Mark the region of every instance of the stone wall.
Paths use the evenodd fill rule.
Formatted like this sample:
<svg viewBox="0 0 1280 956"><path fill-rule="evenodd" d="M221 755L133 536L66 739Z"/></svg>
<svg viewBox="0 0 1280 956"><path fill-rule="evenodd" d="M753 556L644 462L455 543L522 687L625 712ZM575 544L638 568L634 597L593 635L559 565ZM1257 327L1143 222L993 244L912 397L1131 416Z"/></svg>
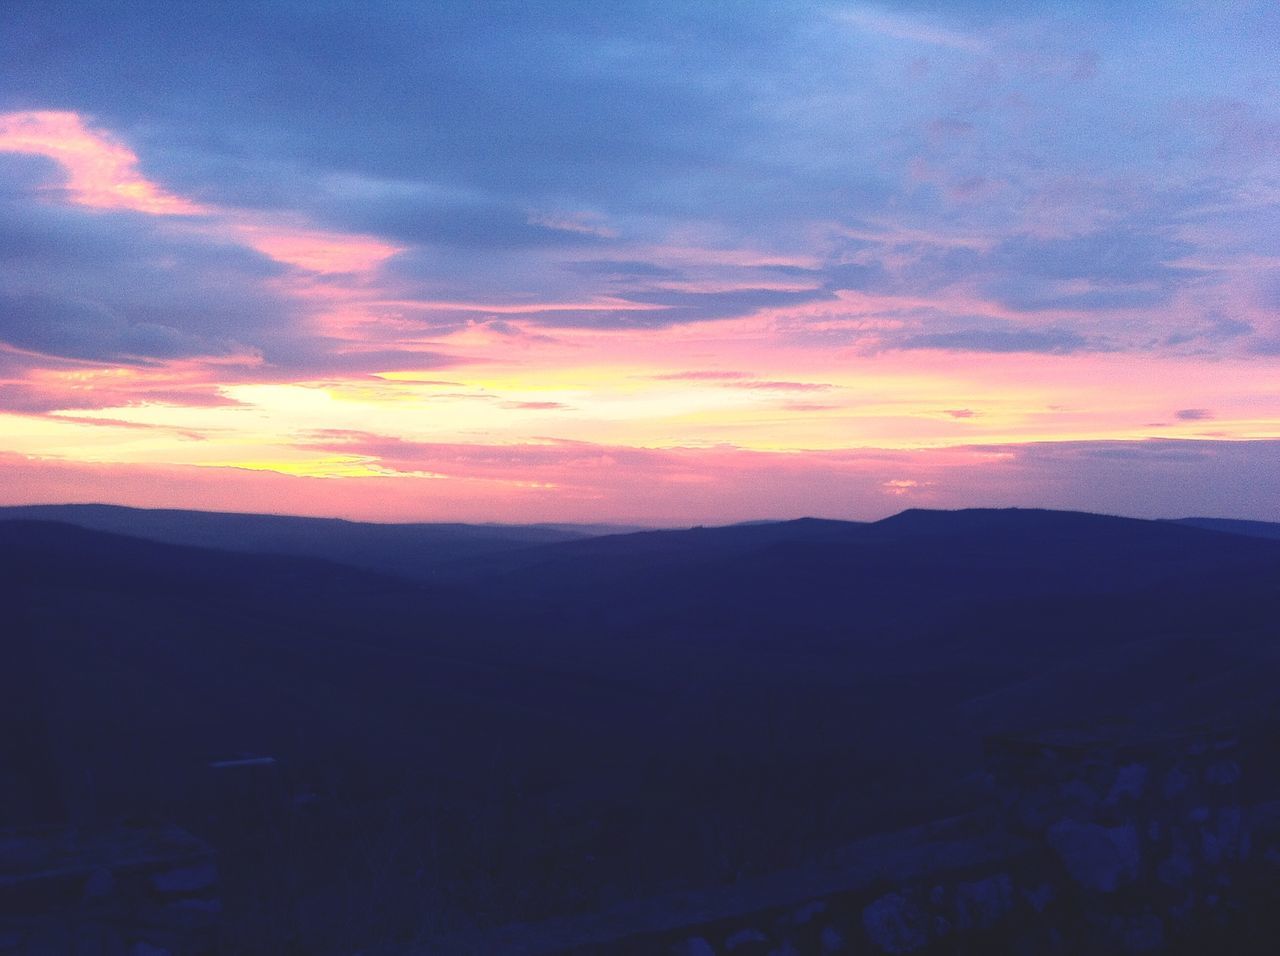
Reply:
<svg viewBox="0 0 1280 956"><path fill-rule="evenodd" d="M217 869L214 854L205 844L175 827L82 832L72 828L46 827L0 832L0 956L71 954L78 956L208 956L216 951L216 929L221 907L217 892Z"/></svg>

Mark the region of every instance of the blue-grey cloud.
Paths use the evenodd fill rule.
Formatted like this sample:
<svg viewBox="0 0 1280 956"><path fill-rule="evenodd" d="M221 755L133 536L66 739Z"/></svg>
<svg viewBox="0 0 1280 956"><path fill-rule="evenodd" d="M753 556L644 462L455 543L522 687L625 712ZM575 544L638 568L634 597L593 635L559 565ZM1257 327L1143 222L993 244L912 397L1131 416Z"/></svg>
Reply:
<svg viewBox="0 0 1280 956"><path fill-rule="evenodd" d="M132 321L95 302L56 298L44 295L0 296L0 340L19 349L63 357L125 363L197 355L221 355L230 351L228 344L202 339L169 326L147 321Z"/></svg>
<svg viewBox="0 0 1280 956"><path fill-rule="evenodd" d="M1167 302L1177 288L1195 278L1199 271L1171 264L1192 251L1192 245L1157 234L1123 230L1108 230L1062 239L1043 240L1022 236L1007 239L988 257L985 265L993 277L987 285L998 301L1016 309L1031 311L1048 309L1117 310L1152 307ZM1094 287L1077 292L1072 284L1080 280Z"/></svg>
<svg viewBox="0 0 1280 956"><path fill-rule="evenodd" d="M271 170L265 158L293 176L308 169L355 171L371 177L457 183L498 197L638 187L637 166L647 162L655 172L692 172L715 160L752 129L750 104L719 87L723 68L772 46L780 32L795 29L796 15L760 4L734 12L692 5L683 9L644 4L604 8L586 4L476 6L446 2L417 7L374 3L352 9L296 3L208 5L174 16L169 5L142 3L52 6L17 3L10 6L0 50L16 78L2 101L14 108L55 105L89 110L116 128L136 129L152 148L152 170L185 187L203 187L211 200L246 199L243 162ZM185 168L208 175L220 166L231 175L219 182L184 180ZM175 64L183 64L184 83L175 83Z"/></svg>
<svg viewBox="0 0 1280 956"><path fill-rule="evenodd" d="M1170 333L1164 340L1165 346L1180 346L1192 343L1202 343L1214 346L1254 334L1256 330L1252 323L1220 314L1211 314L1193 328L1180 328Z"/></svg>
<svg viewBox="0 0 1280 956"><path fill-rule="evenodd" d="M629 292L620 297L641 308L586 310L552 310L528 313L526 317L540 324L553 327L665 328L676 325L742 317L772 308L782 308L835 298L830 291L823 289L798 291L748 288L722 292L691 292L662 290Z"/></svg>
<svg viewBox="0 0 1280 956"><path fill-rule="evenodd" d="M1201 408L1189 408L1177 410L1175 413L1176 418L1183 421L1200 421L1212 419L1214 417L1213 413L1209 410Z"/></svg>
<svg viewBox="0 0 1280 956"><path fill-rule="evenodd" d="M601 277L616 281L651 281L657 279L666 280L680 278L683 274L680 270L652 262L637 260L606 259L576 261L563 264L563 268L572 272L584 275Z"/></svg>
<svg viewBox="0 0 1280 956"><path fill-rule="evenodd" d="M557 227L515 204L494 202L467 202L426 197L398 196L394 194L378 200L345 200L313 209L317 220L324 224L346 230L374 234L398 241L484 250L527 247L588 245L600 242L600 236L586 229Z"/></svg>
<svg viewBox="0 0 1280 956"><path fill-rule="evenodd" d="M299 314L297 304L271 288L271 281L286 271L280 265L243 247L212 238L169 233L150 216L120 212L89 215L62 207L15 201L0 203L0 339L25 350L57 356L104 360L157 359L286 349Z"/></svg>
<svg viewBox="0 0 1280 956"><path fill-rule="evenodd" d="M903 350L924 350L929 349L973 352L1066 354L1088 350L1100 350L1100 346L1069 330L1061 329L973 329L950 332L927 333L905 337L892 346Z"/></svg>
<svg viewBox="0 0 1280 956"><path fill-rule="evenodd" d="M885 2L868 6L819 3L467 3L332 5L232 2L174 8L159 2L12 0L0 9L1 109L62 109L83 112L136 148L144 175L197 202L300 215L329 228L371 233L409 248L391 267L407 298L465 300L583 301L598 294L644 297L647 287L692 269L637 250L676 241L801 253L824 266L758 266L757 275L792 275L819 288L917 296L966 286L1013 313L1080 312L1087 318L1063 330L1093 343L1099 330L1087 317L1143 314L1151 328L1105 330L1131 347L1180 347L1187 330L1167 326L1161 311L1192 285L1228 281L1200 263L1274 250L1277 216L1254 181L1277 115L1258 78L1272 75L1274 59L1238 37L1276 35L1278 14L1261 4L1241 11L1228 29L1211 3L1124 11L1104 3ZM541 313L543 323L655 328L738 315L768 306L738 293L669 303L654 312ZM258 309L246 300L204 320L228 336L288 357L277 301ZM1261 353L1253 334L1194 334L1204 350ZM134 311L163 283L143 280L141 264L132 271ZM27 260L55 261L60 248L31 242ZM44 161L17 158L26 186ZM752 287L739 270L731 284Z"/></svg>

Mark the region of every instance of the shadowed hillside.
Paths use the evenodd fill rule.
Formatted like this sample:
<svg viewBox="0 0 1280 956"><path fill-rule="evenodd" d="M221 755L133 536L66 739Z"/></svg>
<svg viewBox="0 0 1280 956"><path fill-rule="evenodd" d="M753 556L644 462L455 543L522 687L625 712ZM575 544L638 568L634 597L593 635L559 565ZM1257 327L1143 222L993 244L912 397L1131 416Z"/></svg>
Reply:
<svg viewBox="0 0 1280 956"><path fill-rule="evenodd" d="M331 951L558 913L590 911L647 893L705 886L799 864L859 836L967 809L980 800L981 738L988 733L1103 722L1137 728L1266 711L1274 700L1280 603L1280 542L1181 525L1066 513L1016 511L908 512L873 524L812 521L606 536L457 559L430 586L316 559L177 546L46 522L0 521L0 591L9 620L1 718L9 767L3 811L13 821L171 819L209 839L224 859L228 930L240 952ZM266 812L221 800L209 761L246 754L276 758Z"/></svg>

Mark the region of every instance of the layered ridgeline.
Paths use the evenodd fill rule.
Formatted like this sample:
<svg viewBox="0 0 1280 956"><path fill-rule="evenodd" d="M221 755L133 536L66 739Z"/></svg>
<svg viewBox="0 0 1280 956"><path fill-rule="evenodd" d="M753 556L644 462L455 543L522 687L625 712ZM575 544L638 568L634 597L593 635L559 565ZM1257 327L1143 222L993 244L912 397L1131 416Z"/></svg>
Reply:
<svg viewBox="0 0 1280 956"><path fill-rule="evenodd" d="M557 524L517 525L437 523L366 523L324 518L160 509L141 509L99 504L0 506L0 518L65 522L82 528L138 537L160 542L250 553L268 553L325 559L364 568L412 577L429 577L437 567L463 558L483 557L516 549L638 529L626 526Z"/></svg>
<svg viewBox="0 0 1280 956"><path fill-rule="evenodd" d="M239 951L338 951L487 923L601 908L622 899L792 866L859 836L967 809L982 799L980 741L985 734L1082 725L1153 729L1268 711L1280 673L1280 543L1255 526L1208 529L1180 523L1025 510L904 513L871 525L816 520L588 537L590 530L481 528L487 549L431 552L423 537L408 558L401 538L352 524L241 516L216 549L164 543L230 517L111 511L135 538L74 525L99 511L44 509L41 522L16 509L0 525L0 591L7 619L0 720L9 774L1 794L3 818L16 821L172 820L211 840L222 855L229 936ZM270 794L254 796L253 814L225 799L210 762L245 755L273 758ZM293 547L281 547L280 521L293 528Z"/></svg>

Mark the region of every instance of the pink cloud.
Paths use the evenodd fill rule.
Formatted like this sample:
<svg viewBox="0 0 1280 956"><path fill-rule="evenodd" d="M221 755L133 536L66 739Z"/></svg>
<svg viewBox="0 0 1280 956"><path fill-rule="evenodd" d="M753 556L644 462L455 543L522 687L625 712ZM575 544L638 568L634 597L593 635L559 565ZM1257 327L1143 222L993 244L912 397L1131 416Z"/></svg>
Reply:
<svg viewBox="0 0 1280 956"><path fill-rule="evenodd" d="M196 216L208 221L207 227L277 261L317 273L369 272L402 248L375 238L326 230L278 216L209 206L172 194L140 174L138 155L107 132L90 128L81 115L74 112L32 111L0 114L0 151L43 156L56 162L66 177L65 194L73 204L96 209L118 209L160 216Z"/></svg>
<svg viewBox="0 0 1280 956"><path fill-rule="evenodd" d="M144 178L138 170L138 156L106 133L89 129L79 114L72 112L32 111L0 114L0 151L44 156L56 161L66 174L66 191L76 204L98 209L122 209L157 215L201 215L208 211L204 206L172 194Z"/></svg>
<svg viewBox="0 0 1280 956"><path fill-rule="evenodd" d="M749 373L738 371L695 370L671 373L666 373L649 376L652 381L668 381L708 382L728 388L736 388L778 391L813 391L831 389L833 385L825 383L757 379Z"/></svg>
<svg viewBox="0 0 1280 956"><path fill-rule="evenodd" d="M729 387L777 391L798 392L827 390L833 388L832 384L824 383L768 380L753 380L732 383Z"/></svg>
<svg viewBox="0 0 1280 956"><path fill-rule="evenodd" d="M316 273L351 273L370 272L402 250L398 246L370 237L320 230L303 225L290 227L262 216L243 218L230 224L230 232L246 245L277 261Z"/></svg>
<svg viewBox="0 0 1280 956"><path fill-rule="evenodd" d="M737 371L705 370L694 370L660 374L651 376L652 380L667 381L732 381L751 377L748 373Z"/></svg>
<svg viewBox="0 0 1280 956"><path fill-rule="evenodd" d="M192 377L188 374L181 376L170 375L163 369L140 371L137 375L112 381L110 376L88 372L79 377L36 368L23 380L0 382L0 410L36 414L55 411L91 410L156 404L196 408L235 406L241 404L221 393L218 385L193 382L188 385L177 384L176 379Z"/></svg>
<svg viewBox="0 0 1280 956"><path fill-rule="evenodd" d="M784 410L803 413L838 410L841 406L829 404L798 402L789 402L782 406Z"/></svg>

